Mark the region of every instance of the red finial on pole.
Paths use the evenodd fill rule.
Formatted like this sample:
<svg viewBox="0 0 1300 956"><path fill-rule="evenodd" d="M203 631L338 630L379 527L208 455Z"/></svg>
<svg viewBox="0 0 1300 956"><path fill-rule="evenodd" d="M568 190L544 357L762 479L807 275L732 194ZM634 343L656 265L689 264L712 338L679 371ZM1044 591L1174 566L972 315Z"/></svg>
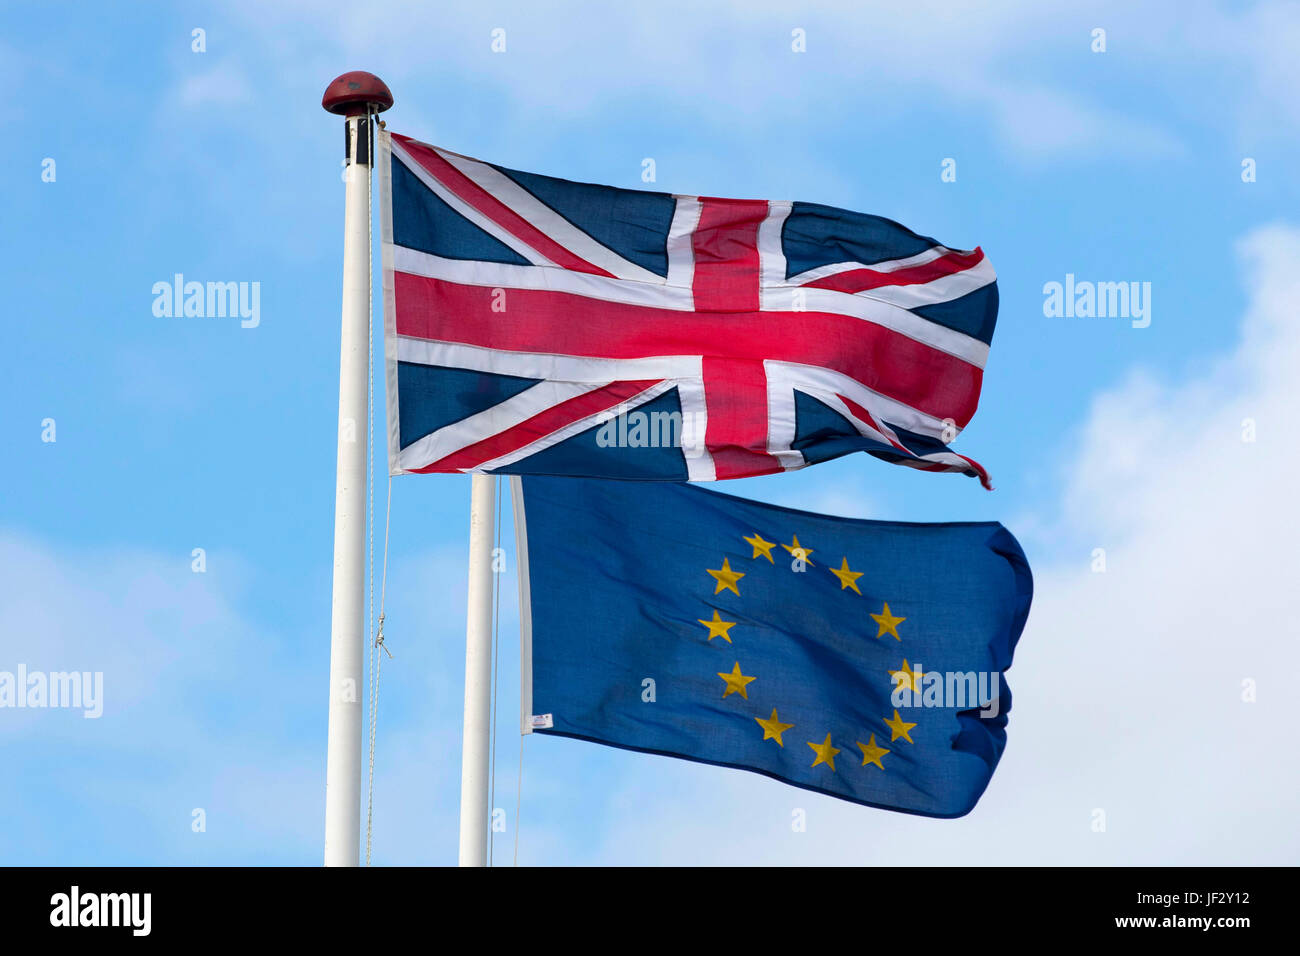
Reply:
<svg viewBox="0 0 1300 956"><path fill-rule="evenodd" d="M372 73L361 71L351 71L336 78L327 87L322 99L322 107L329 112L349 116L361 115L371 112L382 112L393 106L393 96L386 84Z"/></svg>

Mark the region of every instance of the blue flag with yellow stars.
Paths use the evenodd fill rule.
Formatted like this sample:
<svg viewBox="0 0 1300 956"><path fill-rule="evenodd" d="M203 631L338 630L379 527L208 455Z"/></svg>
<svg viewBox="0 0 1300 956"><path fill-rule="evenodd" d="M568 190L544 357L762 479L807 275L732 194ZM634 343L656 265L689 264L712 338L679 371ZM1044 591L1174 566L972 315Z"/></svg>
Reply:
<svg viewBox="0 0 1300 956"><path fill-rule="evenodd" d="M874 807L939 817L968 814L984 792L1004 748L1011 697L1004 677L1029 611L1033 579L1018 541L997 522L926 524L845 519L767 505L690 486L530 476L512 479L520 560L525 732L549 733L761 773L794 785Z"/></svg>

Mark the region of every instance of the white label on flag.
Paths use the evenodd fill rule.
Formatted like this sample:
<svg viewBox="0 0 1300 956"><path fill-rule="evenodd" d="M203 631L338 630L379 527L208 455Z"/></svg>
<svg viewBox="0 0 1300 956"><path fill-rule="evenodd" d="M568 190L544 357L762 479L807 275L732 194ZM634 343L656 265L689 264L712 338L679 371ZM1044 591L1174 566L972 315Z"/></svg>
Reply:
<svg viewBox="0 0 1300 956"><path fill-rule="evenodd" d="M544 714L542 715L533 715L531 718L531 726L536 729L548 729L553 728L553 714Z"/></svg>

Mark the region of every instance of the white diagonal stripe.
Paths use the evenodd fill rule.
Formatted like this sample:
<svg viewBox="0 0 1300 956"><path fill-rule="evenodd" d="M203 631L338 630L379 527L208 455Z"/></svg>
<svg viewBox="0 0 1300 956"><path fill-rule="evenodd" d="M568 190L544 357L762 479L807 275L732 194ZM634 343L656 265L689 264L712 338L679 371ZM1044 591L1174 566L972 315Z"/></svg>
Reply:
<svg viewBox="0 0 1300 956"><path fill-rule="evenodd" d="M761 308L766 311L798 311L825 312L848 316L869 321L981 368L986 364L990 346L971 336L935 323L891 302L831 290L802 287L765 287L761 294ZM795 309L796 302L802 300L802 309Z"/></svg>
<svg viewBox="0 0 1300 956"><path fill-rule="evenodd" d="M485 410L453 423L419 439L399 451L399 465L407 471L426 466L464 448L515 426L560 403L600 388L611 383L580 383L543 381Z"/></svg>
<svg viewBox="0 0 1300 956"><path fill-rule="evenodd" d="M400 143L393 141L391 145L392 152L408 170L455 211L532 263L536 266L555 266L552 261L467 203L439 181L421 164L408 153Z"/></svg>
<svg viewBox="0 0 1300 956"><path fill-rule="evenodd" d="M911 309L959 298L995 281L996 275L990 263L985 258L971 268L939 277L928 282L906 285L886 285L852 294L890 302L901 307Z"/></svg>
<svg viewBox="0 0 1300 956"><path fill-rule="evenodd" d="M802 285L844 272L865 269L877 272L890 272L926 264L955 251L939 245L915 255L898 259L885 261L870 265L854 261L839 262L817 267L783 280L793 285Z"/></svg>
<svg viewBox="0 0 1300 956"><path fill-rule="evenodd" d="M857 380L836 371L817 366L769 360L764 363L770 379L779 377L783 387L799 389L821 399L840 394L870 410L882 424L887 420L909 431L941 440L950 440L961 431L954 423L937 418L868 388Z"/></svg>
<svg viewBox="0 0 1300 956"><path fill-rule="evenodd" d="M623 280L645 282L662 286L664 278L620 256L577 227L496 168L486 163L434 147L437 153L472 181L559 245L575 255Z"/></svg>
<svg viewBox="0 0 1300 956"><path fill-rule="evenodd" d="M629 398L621 400L616 406L596 412L570 423L522 447L467 471L486 473L502 468L551 447L596 425L602 424L621 413L625 413L656 398L675 387L675 382L668 381L657 383Z"/></svg>

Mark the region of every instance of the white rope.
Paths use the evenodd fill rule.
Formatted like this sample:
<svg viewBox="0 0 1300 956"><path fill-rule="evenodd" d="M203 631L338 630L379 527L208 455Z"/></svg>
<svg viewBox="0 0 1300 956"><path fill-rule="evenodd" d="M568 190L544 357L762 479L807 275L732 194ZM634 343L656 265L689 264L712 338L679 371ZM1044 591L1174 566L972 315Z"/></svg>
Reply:
<svg viewBox="0 0 1300 956"><path fill-rule="evenodd" d="M372 637L368 686L369 708L369 738L370 794L367 811L367 836L366 865L370 866L372 837L371 817L373 808L373 765L375 730L375 682L377 678L374 614L374 589L373 585L374 543L373 435L374 417L373 385L374 375L374 351L373 294L368 295L368 325L367 464L366 481L367 487L368 577L367 631ZM372 174L373 156L367 166L367 282L369 287L373 280L372 191ZM367 111L364 120L357 123L358 142L354 144L354 157L361 151L359 140L363 130L369 141L372 116ZM366 142L367 155L370 151L370 143Z"/></svg>
<svg viewBox="0 0 1300 956"><path fill-rule="evenodd" d="M514 819L513 866L518 867L518 858L521 827L520 823L522 796L522 779L523 759L525 735L520 728L519 735L519 750L516 781L516 813ZM520 560L518 553L516 553L516 563Z"/></svg>
<svg viewBox="0 0 1300 956"><path fill-rule="evenodd" d="M384 642L386 582L390 534L392 478L388 475L386 512L378 624L375 628L373 575L374 565L374 491L373 487L375 414L374 393L374 329L373 298L369 296L368 350L367 506L369 595L368 600L368 628L373 637L371 646L368 688L369 695L368 788L366 835L366 865L371 866L373 836L374 768L379 688L383 656L379 652L381 648L386 655L392 656ZM370 158L367 174L368 209L372 209L372 179L370 172L374 164L373 123L378 114L367 114L367 154ZM368 220L368 281L373 278L373 214Z"/></svg>
<svg viewBox="0 0 1300 956"><path fill-rule="evenodd" d="M374 495L373 491L374 427L374 350L373 293L368 298L368 330L367 459L367 471L366 475L368 551L367 567L368 581L367 632L374 634L374 596L373 579L374 551ZM373 255L372 216L368 215L367 270L368 287L372 281L373 273ZM370 165L367 164L367 211L372 210L372 179ZM365 135L370 136L370 114L366 114ZM358 135L362 132L361 126L358 122ZM367 152L371 148L367 143Z"/></svg>
<svg viewBox="0 0 1300 956"><path fill-rule="evenodd" d="M522 731L519 735L519 757L517 773L517 791L514 844L513 866L518 867L518 856L520 832L520 817L522 788L523 747L525 736Z"/></svg>
<svg viewBox="0 0 1300 956"><path fill-rule="evenodd" d="M386 646L384 634L386 583L391 506L391 496L392 480L390 475L387 484L387 500L378 626L371 648L371 667L369 729L368 789L366 840L366 865L370 866L373 834L374 768L378 699L383 656L378 653L381 648L391 658L391 653Z"/></svg>

